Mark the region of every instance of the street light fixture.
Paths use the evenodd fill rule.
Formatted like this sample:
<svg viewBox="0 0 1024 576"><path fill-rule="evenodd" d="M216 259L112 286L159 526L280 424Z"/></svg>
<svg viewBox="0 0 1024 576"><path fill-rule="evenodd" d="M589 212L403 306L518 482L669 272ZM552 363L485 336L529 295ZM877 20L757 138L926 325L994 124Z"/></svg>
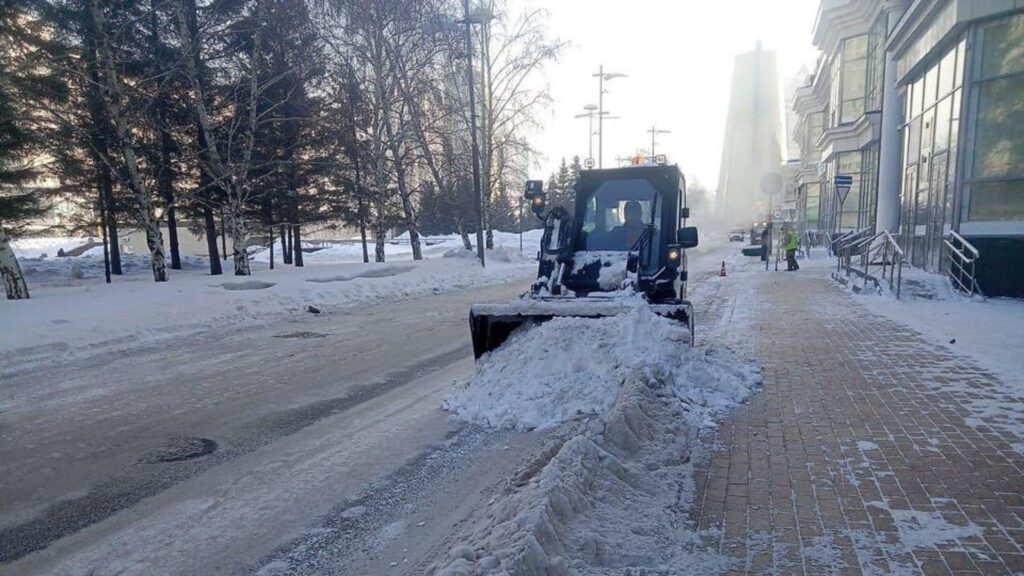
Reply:
<svg viewBox="0 0 1024 576"><path fill-rule="evenodd" d="M655 125L652 125L652 127L646 131L651 134L651 142L650 153L653 162L656 155L655 152L656 139L656 135L661 134L671 134L671 130L661 129L657 129Z"/></svg>
<svg viewBox="0 0 1024 576"><path fill-rule="evenodd" d="M619 117L610 115L607 111L598 112L599 106L592 104L588 104L583 107L586 112L573 116L577 119L584 118L588 119L588 158L592 167L594 158L593 151L593 137L596 133L593 126L593 121L595 116L602 117L604 120L619 119Z"/></svg>
<svg viewBox="0 0 1024 576"><path fill-rule="evenodd" d="M573 116L577 119L582 118L588 118L588 158L593 158L593 137L594 133L593 124L593 120L595 113L598 109L598 106L593 104L588 104L583 107L586 112Z"/></svg>
<svg viewBox="0 0 1024 576"><path fill-rule="evenodd" d="M605 72L603 66L600 64L598 73L591 75L599 79L599 92L598 117L598 168L603 167L603 122L605 115L603 105L603 98L605 93L604 86L605 81L628 76L626 74L620 73Z"/></svg>

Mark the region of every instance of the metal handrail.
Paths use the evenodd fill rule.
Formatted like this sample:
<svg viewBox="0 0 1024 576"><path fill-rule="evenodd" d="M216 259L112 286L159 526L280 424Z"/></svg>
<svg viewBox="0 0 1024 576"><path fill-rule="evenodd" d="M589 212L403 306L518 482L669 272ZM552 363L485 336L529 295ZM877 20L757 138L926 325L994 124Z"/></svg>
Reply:
<svg viewBox="0 0 1024 576"><path fill-rule="evenodd" d="M872 266L881 268L880 277L882 281L888 280L890 290L895 292L897 298L901 296L902 274L902 267L907 258L895 238L887 231L873 232L870 228L846 233L835 240L837 261L837 272L844 271L847 276L854 271L862 276L865 289L869 280L879 283L879 279L872 275ZM860 259L855 270L853 258L856 254Z"/></svg>
<svg viewBox="0 0 1024 576"><path fill-rule="evenodd" d="M980 256L980 251L963 237L954 231L950 231L948 237L943 239L943 244L949 257L945 259L948 264L945 268L945 272L955 287L971 296L980 292L976 277L976 263Z"/></svg>
<svg viewBox="0 0 1024 576"><path fill-rule="evenodd" d="M864 284L865 288L869 278L874 278L870 272L871 266L880 266L882 280L888 279L890 291L894 291L898 300L901 294L902 274L902 267L905 260L905 254L894 237L887 231L883 230L872 237L870 247L860 256L863 267Z"/></svg>
<svg viewBox="0 0 1024 576"><path fill-rule="evenodd" d="M848 274L851 261L855 248L861 248L864 244L863 240L871 240L873 237L871 228L865 228L840 234L831 243L830 249L837 258L837 271L846 268Z"/></svg>

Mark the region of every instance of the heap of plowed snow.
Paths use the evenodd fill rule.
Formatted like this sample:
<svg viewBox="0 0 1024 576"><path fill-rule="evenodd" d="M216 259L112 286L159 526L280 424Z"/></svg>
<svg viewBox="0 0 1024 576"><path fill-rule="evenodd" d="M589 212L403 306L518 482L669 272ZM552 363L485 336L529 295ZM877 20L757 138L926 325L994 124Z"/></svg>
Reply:
<svg viewBox="0 0 1024 576"><path fill-rule="evenodd" d="M445 407L459 418L492 427L522 430L549 428L579 416L604 414L611 408L623 383L628 377L641 376L664 383L684 402L701 409L690 411L693 416L706 419L744 399L759 379L757 369L750 363L739 361L727 349L691 349L688 342L688 330L678 323L655 315L638 299L628 313L602 319L556 318L536 327L514 333L502 347L484 356L477 364L474 378L456 389L445 402Z"/></svg>
<svg viewBox="0 0 1024 576"><path fill-rule="evenodd" d="M514 335L506 344L481 360L474 379L451 395L446 406L462 418L492 426L520 429L551 427L580 415L594 415L551 435L550 445L513 475L480 518L454 539L461 543L425 572L430 575L450 576L530 574L600 576L628 574L699 575L724 572L737 567L732 559L702 548L701 536L688 522L693 494L693 461L701 459L699 435L724 410L745 399L760 381L758 368L727 350L689 348L684 327L654 315L641 304L625 315L597 320L557 319Z"/></svg>

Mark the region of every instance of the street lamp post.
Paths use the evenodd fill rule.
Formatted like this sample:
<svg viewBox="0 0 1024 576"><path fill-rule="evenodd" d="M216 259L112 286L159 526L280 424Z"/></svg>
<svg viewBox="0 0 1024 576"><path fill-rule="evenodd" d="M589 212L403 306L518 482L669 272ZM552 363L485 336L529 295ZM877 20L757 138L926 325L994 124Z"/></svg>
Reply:
<svg viewBox="0 0 1024 576"><path fill-rule="evenodd" d="M599 107L596 105L588 104L583 107L586 112L573 116L577 119L584 118L588 118L588 154L587 158L592 162L594 157L593 152L593 137L595 133L593 126L593 121L595 116L600 116L603 120L619 119L619 116L612 116L609 112L605 111L598 113ZM592 163L587 167L593 167Z"/></svg>
<svg viewBox="0 0 1024 576"><path fill-rule="evenodd" d="M475 84L473 66L472 25L485 23L494 17L486 9L480 9L471 14L469 0L463 0L463 17L460 21L443 15L423 27L424 31L430 34L456 31L459 25L464 25L464 37L467 65L468 98L471 141L471 153L474 191L477 205L477 254L482 266L485 266L484 235L484 219L486 204L481 184L480 165L480 153L477 132L477 118Z"/></svg>
<svg viewBox="0 0 1024 576"><path fill-rule="evenodd" d="M655 156L656 135L661 134L670 134L672 130L657 129L655 125L651 125L653 126L647 131L651 134L651 142L650 153L652 160Z"/></svg>
<svg viewBox="0 0 1024 576"><path fill-rule="evenodd" d="M604 117L603 98L605 91L603 87L605 81L610 80L615 78L626 77L626 74L618 73L608 73L604 72L603 65L599 65L599 72L592 75L599 79L598 127L598 168L603 167L603 123Z"/></svg>
<svg viewBox="0 0 1024 576"><path fill-rule="evenodd" d="M588 104L583 107L586 112L573 116L577 119L582 118L588 118L588 158L593 158L593 134L594 136L593 120L596 110L598 110L598 106L592 104Z"/></svg>
<svg viewBox="0 0 1024 576"><path fill-rule="evenodd" d="M464 0L465 45L466 45L467 61L468 94L469 98L473 180L478 204L477 225L477 254L482 267L486 267L484 245L484 217L486 206L481 185L480 168L480 153L477 136L476 106L475 99L475 84L473 70L472 26L473 22L470 17L469 0Z"/></svg>
<svg viewBox="0 0 1024 576"><path fill-rule="evenodd" d="M524 227L523 218L524 214L523 205L525 201L525 197L520 199L519 208L519 250L521 254L523 250L523 237Z"/></svg>

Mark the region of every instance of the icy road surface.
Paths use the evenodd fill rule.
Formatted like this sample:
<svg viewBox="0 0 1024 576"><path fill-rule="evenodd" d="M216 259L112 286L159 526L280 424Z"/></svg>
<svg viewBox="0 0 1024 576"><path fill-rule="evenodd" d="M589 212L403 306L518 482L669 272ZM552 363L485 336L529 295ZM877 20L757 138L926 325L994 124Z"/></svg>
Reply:
<svg viewBox="0 0 1024 576"><path fill-rule="evenodd" d="M359 522L373 528L370 517L389 517L389 523L364 536L381 540L407 529L443 535L473 504L473 494L503 476L541 435L481 434L452 423L438 407L454 379L466 376L473 366L466 316L471 302L508 300L521 292L530 279L513 277L507 284L375 306L351 313L316 317L258 328L183 338L159 346L144 345L117 353L24 370L5 364L0 381L0 574L243 574L258 560L270 557L326 515L324 522L367 515ZM434 510L415 493L429 490L442 500L456 493L464 508ZM445 460L445 473L418 479L438 457ZM339 557L348 553L326 542L321 545ZM211 454L188 458L209 448L208 439L217 445ZM466 472L474 463L484 474Z"/></svg>

